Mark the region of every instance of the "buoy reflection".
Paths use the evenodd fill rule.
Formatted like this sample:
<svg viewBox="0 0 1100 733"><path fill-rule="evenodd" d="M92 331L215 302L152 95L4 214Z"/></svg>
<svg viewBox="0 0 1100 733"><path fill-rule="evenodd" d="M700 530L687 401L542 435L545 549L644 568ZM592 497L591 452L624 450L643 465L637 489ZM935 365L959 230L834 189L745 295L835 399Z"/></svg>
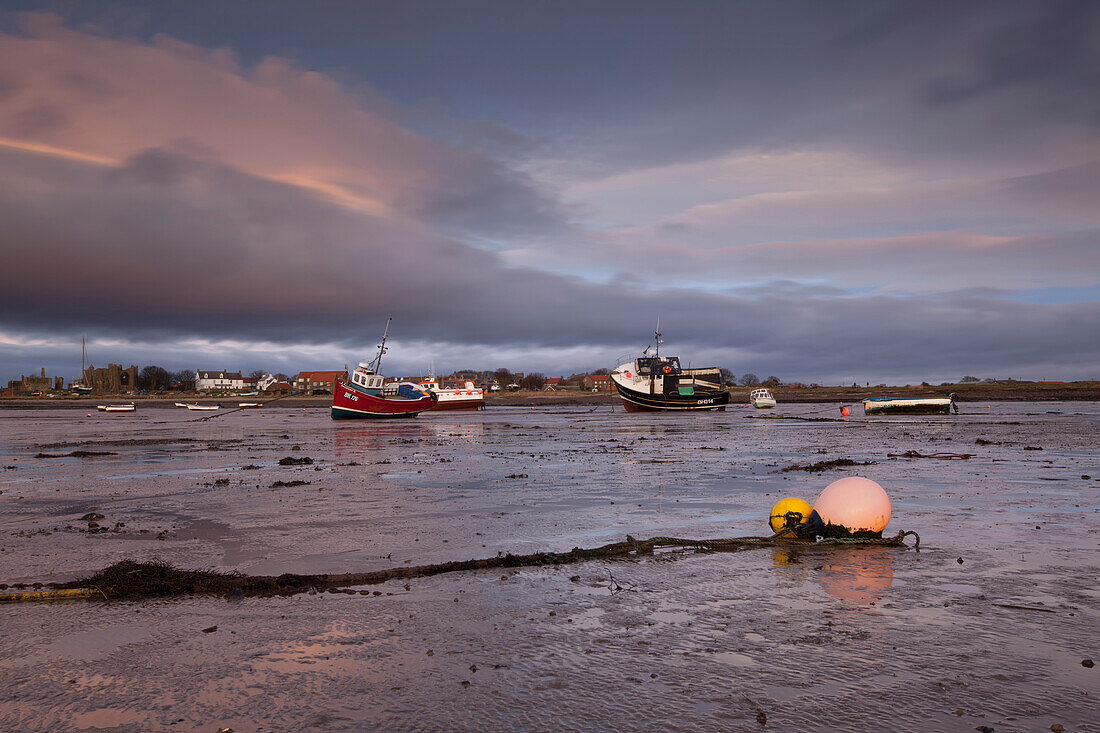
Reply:
<svg viewBox="0 0 1100 733"><path fill-rule="evenodd" d="M796 565L800 567L799 580L810 579L816 581L827 594L852 605L864 605L881 600L888 595L893 583L893 556L897 549L882 546L846 547L816 547L811 546L781 546L773 548L773 564L777 567Z"/></svg>

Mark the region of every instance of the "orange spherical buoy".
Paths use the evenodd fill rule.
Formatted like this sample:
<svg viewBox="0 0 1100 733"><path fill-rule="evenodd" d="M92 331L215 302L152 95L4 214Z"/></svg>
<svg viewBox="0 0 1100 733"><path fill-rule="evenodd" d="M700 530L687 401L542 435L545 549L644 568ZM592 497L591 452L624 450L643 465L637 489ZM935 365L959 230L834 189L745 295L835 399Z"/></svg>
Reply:
<svg viewBox="0 0 1100 733"><path fill-rule="evenodd" d="M89 413L85 416L90 417L92 416L91 413Z"/></svg>
<svg viewBox="0 0 1100 733"><path fill-rule="evenodd" d="M844 527L851 532L881 532L889 523L891 515L891 504L886 492L877 482L861 477L848 477L829 484L822 492L814 504L814 510L818 513L825 524L832 524Z"/></svg>
<svg viewBox="0 0 1100 733"><path fill-rule="evenodd" d="M843 417L848 417L850 413L849 408L846 406L842 406L841 411L842 418Z"/></svg>

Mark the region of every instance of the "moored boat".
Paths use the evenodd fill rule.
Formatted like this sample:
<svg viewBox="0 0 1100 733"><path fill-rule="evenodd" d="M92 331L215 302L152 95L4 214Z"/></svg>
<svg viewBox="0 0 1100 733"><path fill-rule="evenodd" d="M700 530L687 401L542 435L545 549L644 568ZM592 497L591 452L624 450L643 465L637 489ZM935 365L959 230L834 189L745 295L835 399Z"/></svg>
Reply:
<svg viewBox="0 0 1100 733"><path fill-rule="evenodd" d="M724 410L730 401L730 392L722 387L721 373L718 367L695 369L683 369L678 356L660 357L661 334L658 327L656 338L656 350L654 356L648 356L648 347L639 358L619 365L609 375L627 412L652 411Z"/></svg>
<svg viewBox="0 0 1100 733"><path fill-rule="evenodd" d="M191 411L215 411L220 409L220 405L207 405L189 404L185 404L186 408Z"/></svg>
<svg viewBox="0 0 1100 733"><path fill-rule="evenodd" d="M104 405L97 405L97 410L103 412L115 413L128 412L133 412L136 410L136 406L132 403L128 404Z"/></svg>
<svg viewBox="0 0 1100 733"><path fill-rule="evenodd" d="M85 384L86 374L86 353L84 337L82 335L82 363L80 380L71 383L70 390L77 395L87 395L92 393L92 387Z"/></svg>
<svg viewBox="0 0 1100 733"><path fill-rule="evenodd" d="M945 397L933 398L911 398L913 399L880 397L863 400L863 404L866 416L902 414L908 415L931 414L949 414L953 410L958 414L958 408L955 402L957 396L953 393Z"/></svg>
<svg viewBox="0 0 1100 733"><path fill-rule="evenodd" d="M438 400L437 404L430 409L434 411L461 410L474 410L485 409L485 390L476 387L472 381L466 381L463 388L443 388L434 378L430 378L420 382L419 385L436 396Z"/></svg>
<svg viewBox="0 0 1100 733"><path fill-rule="evenodd" d="M354 419L412 417L435 406L439 401L436 395L411 382L393 383L386 384L380 370L391 318L387 322L386 329L376 358L368 363L360 362L347 380L335 379L331 412L331 419Z"/></svg>
<svg viewBox="0 0 1100 733"><path fill-rule="evenodd" d="M238 409L258 409L262 408L263 404L259 402L242 402L238 404Z"/></svg>
<svg viewBox="0 0 1100 733"><path fill-rule="evenodd" d="M777 404L775 399L768 389L763 388L754 390L750 394L750 402L752 406L758 409L767 409L774 408Z"/></svg>

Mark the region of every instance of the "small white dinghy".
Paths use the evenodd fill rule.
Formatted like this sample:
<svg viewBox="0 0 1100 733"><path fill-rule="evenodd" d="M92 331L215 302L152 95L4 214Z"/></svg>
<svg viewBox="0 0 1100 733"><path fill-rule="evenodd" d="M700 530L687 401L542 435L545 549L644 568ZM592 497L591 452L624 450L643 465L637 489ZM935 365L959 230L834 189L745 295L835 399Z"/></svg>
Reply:
<svg viewBox="0 0 1100 733"><path fill-rule="evenodd" d="M256 402L242 402L238 404L238 409L258 409L263 407L262 403Z"/></svg>
<svg viewBox="0 0 1100 733"><path fill-rule="evenodd" d="M774 397L768 389L755 389L750 394L750 402L756 409L767 409L774 408L777 403Z"/></svg>
<svg viewBox="0 0 1100 733"><path fill-rule="evenodd" d="M221 405L206 405L188 404L184 406L189 410L194 411L215 411L219 409Z"/></svg>
<svg viewBox="0 0 1100 733"><path fill-rule="evenodd" d="M98 405L96 410L103 412L134 412L136 409L135 404L131 403L130 404L108 405Z"/></svg>

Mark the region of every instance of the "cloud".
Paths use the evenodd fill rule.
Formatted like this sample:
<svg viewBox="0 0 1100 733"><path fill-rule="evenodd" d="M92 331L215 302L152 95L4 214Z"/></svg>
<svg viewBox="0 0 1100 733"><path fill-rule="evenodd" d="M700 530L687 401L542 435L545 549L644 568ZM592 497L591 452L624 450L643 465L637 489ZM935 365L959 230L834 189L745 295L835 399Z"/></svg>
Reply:
<svg viewBox="0 0 1100 733"><path fill-rule="evenodd" d="M413 132L391 119L392 105L382 104L367 90L348 89L324 74L300 69L286 60L269 56L247 69L226 49L206 50L160 34L151 44L99 36L67 29L53 15L24 15L24 35L0 34L0 68L6 69L0 89L0 135L8 146L45 147L122 162L142 150L188 146L203 150L210 159L252 174L327 193L344 205L418 219L461 232L492 236L522 232L559 231L567 226L565 215L522 174L483 153L448 145Z"/></svg>
<svg viewBox="0 0 1100 733"><path fill-rule="evenodd" d="M642 348L659 313L669 348L691 361L809 381L954 378L968 373L1058 378L1091 375L1100 347L1082 336L1100 316L1096 300L1053 303L1014 301L1018 289L1097 286L1097 220L1081 188L1093 174L1095 142L1081 131L991 163L988 151L1023 134L1014 122L967 152L954 126L960 115L976 130L989 122L984 100L1035 80L1005 81L998 90L975 90L922 119L906 119L928 101L916 93L928 78L957 69L957 56L922 68L919 47L931 29L906 30L892 25L806 79L806 65L831 49L825 37L802 49L793 39L816 35L804 20L792 37L793 53L763 73L746 64L728 79L729 57L698 80L689 73L700 57L677 59L654 80L655 90L607 113L660 110L599 133L584 109L562 109L573 126L542 146L504 124L459 123L446 135L442 116L417 129L391 101L276 57L243 65L229 49L209 50L160 35L150 42L109 38L64 28L53 18L33 15L22 33L0 35L0 364L30 372L40 359L68 365L80 332L91 334L102 360L291 369L337 365L368 355L387 316L395 317L394 368L420 368L431 358L455 368L499 366L557 373L607 366L616 355ZM901 38L896 87L883 69L852 70L882 57L880 45ZM577 161L578 150L616 138L589 168ZM746 62L775 50L760 39L735 51ZM612 73L631 77L635 92L646 85L636 68L620 59ZM683 80L682 105L667 105L675 79ZM534 150L565 156L553 161L523 159ZM966 33L953 28L944 43L956 50ZM945 136L935 155L921 155L937 134ZM851 23L829 20L830 35Z"/></svg>

